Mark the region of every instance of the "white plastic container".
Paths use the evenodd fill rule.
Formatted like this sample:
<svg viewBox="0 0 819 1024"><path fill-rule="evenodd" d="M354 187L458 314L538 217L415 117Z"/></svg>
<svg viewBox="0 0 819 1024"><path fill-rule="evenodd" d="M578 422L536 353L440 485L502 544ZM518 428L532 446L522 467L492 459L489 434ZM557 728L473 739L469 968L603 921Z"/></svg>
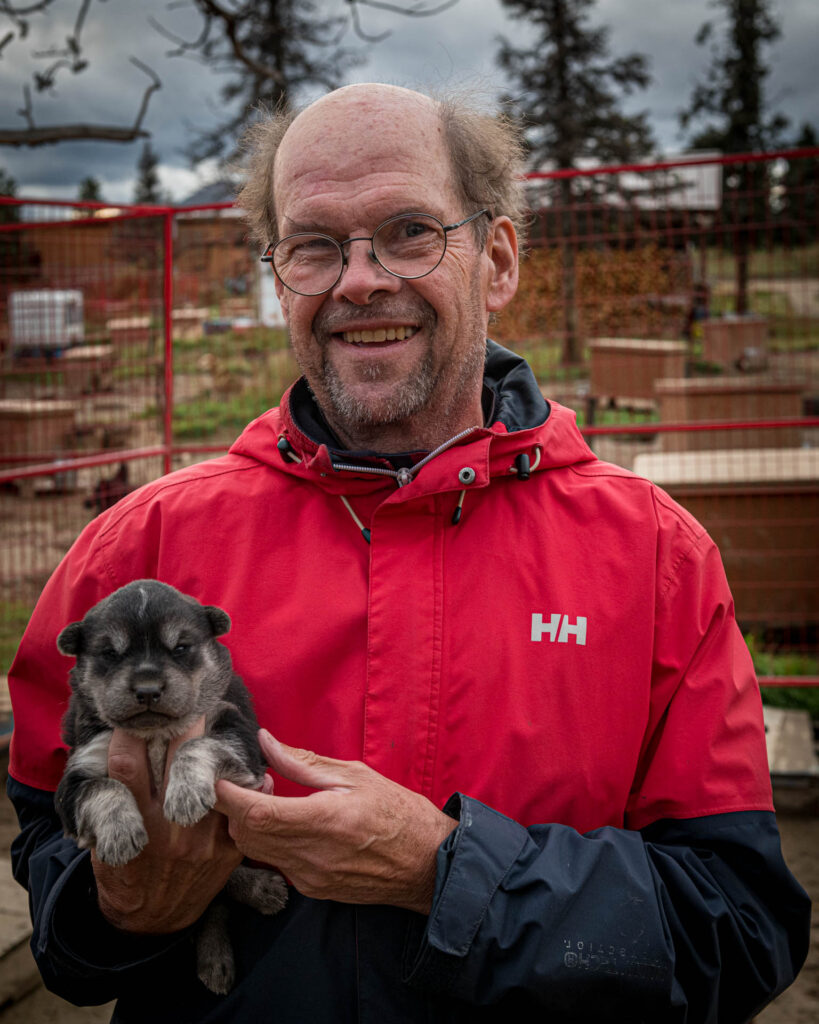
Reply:
<svg viewBox="0 0 819 1024"><path fill-rule="evenodd" d="M83 293L79 290L40 289L12 292L9 296L9 313L11 348L13 354L20 355L54 354L84 342Z"/></svg>

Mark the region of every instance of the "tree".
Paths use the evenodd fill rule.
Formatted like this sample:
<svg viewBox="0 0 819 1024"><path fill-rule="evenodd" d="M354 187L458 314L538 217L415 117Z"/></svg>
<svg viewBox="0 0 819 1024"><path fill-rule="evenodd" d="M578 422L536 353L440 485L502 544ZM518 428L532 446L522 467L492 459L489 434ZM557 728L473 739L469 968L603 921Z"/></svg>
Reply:
<svg viewBox="0 0 819 1024"><path fill-rule="evenodd" d="M134 204L160 204L164 200L160 190L160 181L157 169L159 162L159 157L148 140L143 146L137 166L138 176L135 184L134 197Z"/></svg>
<svg viewBox="0 0 819 1024"><path fill-rule="evenodd" d="M788 159L777 181L777 207L776 211L778 225L777 236L788 244L806 245L815 242L819 236L819 177L817 173L817 157ZM819 135L813 125L805 122L792 142L795 149L815 149L819 144Z"/></svg>
<svg viewBox="0 0 819 1024"><path fill-rule="evenodd" d="M589 26L588 17L595 0L501 0L513 19L529 21L535 33L529 48L515 47L501 36L497 60L517 89L504 97L506 107L523 121L534 167L546 161L560 169L576 168L582 158L592 158L601 163L626 163L650 153L653 143L646 113L627 115L622 110L622 99L635 90L645 88L650 80L647 58L635 53L615 59L609 56L609 29ZM569 177L551 183L552 198L562 209L561 239L563 248L564 363L578 363L582 357L577 319L574 250L570 242L572 234L572 208L580 190L594 187L587 178L584 185Z"/></svg>
<svg viewBox="0 0 819 1024"><path fill-rule="evenodd" d="M710 20L702 25L696 37L697 45L710 45L711 60L703 80L694 87L688 107L679 114L683 132L701 124L698 132L690 131L690 145L700 148L715 148L729 154L761 152L778 146L788 122L781 114L768 115L764 83L771 70L763 58L763 51L780 37L780 29L774 18L769 0L710 0L718 21ZM749 163L725 176L725 209L734 212L737 229L734 242L736 266L736 313L741 314L748 312L748 274L751 225L757 220L767 220L770 167L759 163Z"/></svg>
<svg viewBox="0 0 819 1024"><path fill-rule="evenodd" d="M28 240L27 233L16 228L21 222L21 206L11 203L0 203L0 289L5 291L16 286L30 284L37 279L41 261L39 253L34 249ZM17 183L4 169L0 167L0 197L16 198L17 193Z"/></svg>
<svg viewBox="0 0 819 1024"><path fill-rule="evenodd" d="M78 191L78 198L80 201L93 202L99 202L103 201L100 182L92 176L88 176L81 181Z"/></svg>
<svg viewBox="0 0 819 1024"><path fill-rule="evenodd" d="M170 56L186 56L203 62L209 69L232 76L221 91L228 114L217 128L201 133L191 152L193 159L223 154L231 148L238 127L259 102L276 103L280 97L308 84L331 88L340 83L343 71L358 58L338 45L346 30L367 44L378 42L390 33L375 36L366 31L360 9L377 8L408 17L428 17L456 4L459 0L413 0L405 4L376 0L332 0L339 14L328 17L317 0L189 0L201 19L201 30L190 40L181 39L153 19L152 25L175 44ZM132 124L112 125L85 123L42 125L35 123L31 84L24 85L21 115L27 124L25 128L0 127L0 145L35 146L78 139L127 142L150 136L144 125L152 95L162 87L158 74L134 56L129 60L150 79ZM33 53L32 84L37 95L53 93L65 75L87 73L94 59L86 54L83 32L93 0L81 0L75 24L64 44ZM29 36L33 18L51 15L59 0L0 0L0 14L13 26L4 35L0 28L0 55Z"/></svg>

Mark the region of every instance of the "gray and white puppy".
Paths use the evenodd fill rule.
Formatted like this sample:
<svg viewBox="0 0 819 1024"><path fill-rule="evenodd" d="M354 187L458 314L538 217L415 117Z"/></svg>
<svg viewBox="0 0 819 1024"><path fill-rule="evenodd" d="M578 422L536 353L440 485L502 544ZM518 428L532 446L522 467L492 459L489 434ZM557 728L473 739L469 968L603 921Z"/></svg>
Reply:
<svg viewBox="0 0 819 1024"><path fill-rule="evenodd" d="M155 786L161 791L169 743L205 715L205 735L185 741L178 749L168 771L163 808L166 819L186 827L197 823L215 806L215 781L222 778L250 788L260 787L266 767L257 742L258 725L248 691L232 667L229 651L215 639L230 629L229 615L218 607L205 605L156 580L139 580L122 587L90 609L82 620L64 627L57 640L58 650L77 659L69 677L72 693L63 723L63 739L71 751L54 800L66 833L82 847L93 847L99 860L118 867L138 856L149 841L134 795L123 783L108 777L108 747L115 727L145 740ZM231 989L235 974L231 944L226 931L227 905L217 898L197 929L197 966L200 979L212 991L223 994ZM267 914L278 912L286 901L286 885L278 872L241 866L233 872L224 893Z"/></svg>

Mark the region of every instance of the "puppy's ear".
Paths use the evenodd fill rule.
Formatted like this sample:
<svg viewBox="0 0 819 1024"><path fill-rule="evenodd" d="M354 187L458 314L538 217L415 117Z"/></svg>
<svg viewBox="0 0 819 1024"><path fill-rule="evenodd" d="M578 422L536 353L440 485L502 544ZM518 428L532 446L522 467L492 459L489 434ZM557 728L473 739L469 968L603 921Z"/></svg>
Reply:
<svg viewBox="0 0 819 1024"><path fill-rule="evenodd" d="M231 627L231 621L229 615L223 610L216 606L205 606L204 608L213 631L213 636L219 636L228 632Z"/></svg>
<svg viewBox="0 0 819 1024"><path fill-rule="evenodd" d="M68 625L62 630L57 639L57 646L59 651L66 656L76 656L81 652L83 635L82 632L82 622L77 621Z"/></svg>

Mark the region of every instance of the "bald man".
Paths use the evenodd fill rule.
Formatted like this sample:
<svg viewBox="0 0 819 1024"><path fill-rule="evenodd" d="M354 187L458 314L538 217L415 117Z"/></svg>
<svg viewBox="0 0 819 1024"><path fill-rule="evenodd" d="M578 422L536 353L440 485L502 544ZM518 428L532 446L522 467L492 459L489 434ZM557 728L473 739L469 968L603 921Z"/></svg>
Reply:
<svg viewBox="0 0 819 1024"><path fill-rule="evenodd" d="M489 320L517 291L517 233L524 219L520 140L508 126L459 104L380 84L336 90L297 115L266 118L252 129L250 171L240 202L272 272L302 375L275 408L249 426L225 457L168 476L131 495L87 527L44 591L10 677L16 721L10 788L24 828L14 850L17 875L32 891L35 954L49 986L80 1003L118 998L115 1021L505 1021L533 1011L557 1021L744 1021L791 981L807 950L808 903L782 861L771 800L759 695L717 551L699 524L651 484L594 458L565 408L544 400L526 363L487 339ZM130 865L110 867L60 835L50 800L66 759L57 728L68 688L53 636L118 585L156 577L230 612L233 662L252 691L271 774L261 793L218 782L216 810L185 830L165 822L141 745L113 729L108 772L133 790L146 821L150 843ZM242 857L278 867L290 882L289 906L270 919L236 905L230 923L237 954L237 985L223 998L203 989L192 966L189 932Z"/></svg>

